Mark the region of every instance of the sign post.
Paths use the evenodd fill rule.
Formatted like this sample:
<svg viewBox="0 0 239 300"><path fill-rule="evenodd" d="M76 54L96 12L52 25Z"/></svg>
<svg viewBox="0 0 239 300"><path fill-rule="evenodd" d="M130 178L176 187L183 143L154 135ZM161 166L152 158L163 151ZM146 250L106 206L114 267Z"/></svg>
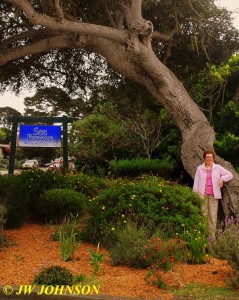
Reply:
<svg viewBox="0 0 239 300"><path fill-rule="evenodd" d="M12 123L11 141L10 150L9 165L8 174L14 174L14 164L16 148L17 132L18 122L30 123L62 123L63 125L63 174L67 173L68 167L68 134L67 127L68 123L72 123L73 119L66 116L60 117L37 117L17 116L9 117L9 119ZM22 125L20 132L19 146L30 147L61 147L60 134L60 126L34 125Z"/></svg>

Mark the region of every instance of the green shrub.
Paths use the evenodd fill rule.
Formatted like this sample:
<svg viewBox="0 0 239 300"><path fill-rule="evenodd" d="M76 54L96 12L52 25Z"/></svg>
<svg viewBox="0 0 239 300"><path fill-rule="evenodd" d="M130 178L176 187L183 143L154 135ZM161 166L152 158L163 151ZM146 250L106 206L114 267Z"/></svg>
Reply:
<svg viewBox="0 0 239 300"><path fill-rule="evenodd" d="M7 210L5 206L1 204L0 205L0 234L2 230L3 232L3 228L6 222L5 215L6 217L7 211Z"/></svg>
<svg viewBox="0 0 239 300"><path fill-rule="evenodd" d="M43 269L39 272L39 274L34 277L34 284L39 285L50 285L54 286L59 285L72 285L73 283L73 276L69 270L67 268L59 266L51 266Z"/></svg>
<svg viewBox="0 0 239 300"><path fill-rule="evenodd" d="M50 221L57 223L61 222L66 216L71 214L79 216L83 214L86 204L86 198L84 194L68 189L53 189L44 191L41 197L41 200L38 205L38 217L40 220L49 222Z"/></svg>
<svg viewBox="0 0 239 300"><path fill-rule="evenodd" d="M5 206L1 204L0 205L0 249L3 245L4 247L5 241L5 237L3 229L6 222L5 215L6 217L7 210Z"/></svg>
<svg viewBox="0 0 239 300"><path fill-rule="evenodd" d="M145 246L148 240L148 228L144 227L137 228L136 224L129 222L120 230L118 231L117 236L117 242L110 250L111 265L124 265L129 267L140 268L147 268L150 264L145 259L146 250Z"/></svg>
<svg viewBox="0 0 239 300"><path fill-rule="evenodd" d="M30 214L24 196L19 191L20 181L19 176L9 175L4 176L0 176L0 204L4 205L7 209L6 220L6 225L5 223L6 228L16 228L21 226L25 222L29 219Z"/></svg>
<svg viewBox="0 0 239 300"><path fill-rule="evenodd" d="M18 176L13 176L17 179L13 188L15 193L14 198L14 203L24 203L28 210L29 210L29 214L33 220L38 220L38 207L41 203L41 197L44 191L55 188L70 188L67 177L60 174L57 174L53 172L48 172L50 171L45 172L39 169L30 170L24 171Z"/></svg>
<svg viewBox="0 0 239 300"><path fill-rule="evenodd" d="M176 163L169 158L165 157L167 158L161 159L153 159L141 158L129 160L128 159L120 160L116 160L110 161L110 169L111 175L116 176L127 176L132 177L147 173L169 178L172 174L176 166Z"/></svg>
<svg viewBox="0 0 239 300"><path fill-rule="evenodd" d="M174 185L169 184L151 177L151 182L148 177L147 180L136 182L116 184L114 187L104 190L97 199L92 200L89 205L89 210L90 216L87 223L84 236L89 238L93 241L104 243L107 237L104 234L109 233L111 226L116 228L126 220L134 222L139 227L151 224L152 231L156 228L160 228L170 236L174 237L176 233L182 233L183 229L182 224L190 228L195 228L205 233L206 227L204 219L200 214L201 201L197 195L191 191L191 189L174 184Z"/></svg>

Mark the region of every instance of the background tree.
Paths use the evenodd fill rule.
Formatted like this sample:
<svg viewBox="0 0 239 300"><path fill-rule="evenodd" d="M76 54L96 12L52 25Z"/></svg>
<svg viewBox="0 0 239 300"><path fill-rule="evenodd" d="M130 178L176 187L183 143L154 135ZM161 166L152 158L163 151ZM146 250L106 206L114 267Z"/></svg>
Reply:
<svg viewBox="0 0 239 300"><path fill-rule="evenodd" d="M110 119L109 119L107 115L97 113L89 115L80 121L73 122L70 134L70 141L69 150L77 159L78 166L84 167L87 165L93 169L96 169L97 165L102 165L107 167L110 160L122 158L125 155L130 158L130 152L139 150L136 146L133 139L131 137L124 129Z"/></svg>
<svg viewBox="0 0 239 300"><path fill-rule="evenodd" d="M0 126L9 130L11 129L12 123L12 122L8 120L9 117L16 116L21 116L21 113L18 111L12 108L7 106L8 107L0 107Z"/></svg>
<svg viewBox="0 0 239 300"><path fill-rule="evenodd" d="M151 158L154 152L164 140L168 138L170 133L170 129L172 129L171 119L167 113L149 92L142 86L136 83L125 80L116 86L112 86L109 84L101 85L94 91L90 101L99 104L94 111L105 115L114 122L117 122L123 129L127 131L131 139L133 138L135 142L135 146L138 150L135 152L137 157L140 153L148 158ZM134 104L132 109L132 103ZM138 152L140 148L142 150Z"/></svg>
<svg viewBox="0 0 239 300"><path fill-rule="evenodd" d="M239 145L238 142L239 138L238 133L239 103L238 93L239 79L239 54L231 56L228 61L219 67L211 66L210 72L203 72L199 75L201 79L192 87L190 91L207 117L211 125L215 128L216 134L215 148L217 153L230 160L236 168L239 165L238 154L237 155Z"/></svg>
<svg viewBox="0 0 239 300"><path fill-rule="evenodd" d="M215 132L200 109L190 97L181 82L172 72L184 68L185 77L205 69L209 58L213 64L219 64L233 53L238 46L238 32L232 26L230 16L225 9L218 9L212 0L198 1L145 1L141 0L121 1L77 1L59 0L51 1L6 0L1 3L1 15L3 26L0 30L2 45L0 59L2 83L6 85L15 82L15 88L24 83L24 79L36 78L42 70L44 75L69 84L66 74L78 70L76 77L80 78L86 68L84 52L79 49L97 53L106 59L107 63L117 72L130 79L144 85L151 93L171 115L182 134L181 156L184 167L190 175L194 176L196 167L202 160L202 154L205 149L212 148L215 138ZM239 204L237 198L239 187L239 176L232 168L230 164L217 157L218 162L232 170L235 179L225 186L227 194L223 197L227 207L226 213L232 212L239 216ZM74 64L70 70L68 61L63 56L71 59L80 60L78 64ZM197 59L191 59L194 48L197 54ZM58 60L63 68L56 67ZM93 60L102 61L96 55ZM185 57L182 62L181 55Z"/></svg>
<svg viewBox="0 0 239 300"><path fill-rule="evenodd" d="M41 88L37 90L34 96L24 98L24 103L25 107L24 115L31 116L42 116L55 117L65 115L80 119L86 111L86 105L84 101L80 98L72 99L68 93L62 89L54 86L50 87Z"/></svg>

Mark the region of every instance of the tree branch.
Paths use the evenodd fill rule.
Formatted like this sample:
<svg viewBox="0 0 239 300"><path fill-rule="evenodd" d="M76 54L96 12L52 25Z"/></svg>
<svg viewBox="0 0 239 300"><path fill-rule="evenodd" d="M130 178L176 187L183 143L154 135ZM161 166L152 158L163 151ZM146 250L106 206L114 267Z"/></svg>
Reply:
<svg viewBox="0 0 239 300"><path fill-rule="evenodd" d="M63 16L63 12L62 8L60 4L60 0L54 0L54 4L56 13L57 16L59 21L62 21L64 17Z"/></svg>
<svg viewBox="0 0 239 300"><path fill-rule="evenodd" d="M48 52L53 49L71 47L72 45L72 39L68 34L64 34L66 35L57 36L50 38L44 39L40 41L33 43L32 44L14 48L9 49L4 51L4 49L0 54L0 66L5 64L10 61L16 59L29 55L31 55L44 52Z"/></svg>
<svg viewBox="0 0 239 300"><path fill-rule="evenodd" d="M45 37L50 36L50 37L58 35L61 35L61 32L57 31L51 31L47 29L41 29L39 30L31 29L26 32L23 32L17 35L15 35L5 40L2 40L0 44L0 45L2 49L6 48L12 44L23 40L25 39L37 37Z"/></svg>
<svg viewBox="0 0 239 300"><path fill-rule="evenodd" d="M94 36L102 37L119 43L124 44L127 37L127 32L119 29L111 28L104 26L78 22L69 21L64 19L59 23L55 18L45 15L39 14L33 7L28 0L4 0L19 8L24 12L31 23L35 25L40 25L48 28L54 30L59 30L70 33L76 33L89 35Z"/></svg>
<svg viewBox="0 0 239 300"><path fill-rule="evenodd" d="M130 23L135 23L133 24L141 23L143 18L142 17L142 8L141 10L142 4L142 0L132 0L130 9L130 13L131 21Z"/></svg>

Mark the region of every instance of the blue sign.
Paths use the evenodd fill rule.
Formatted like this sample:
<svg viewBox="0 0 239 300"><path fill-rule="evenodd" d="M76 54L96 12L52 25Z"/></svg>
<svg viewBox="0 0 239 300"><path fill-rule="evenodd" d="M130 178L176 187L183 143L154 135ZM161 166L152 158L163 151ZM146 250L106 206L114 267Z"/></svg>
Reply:
<svg viewBox="0 0 239 300"><path fill-rule="evenodd" d="M61 147L61 126L45 125L20 125L20 129L19 140L18 145L21 147Z"/></svg>

